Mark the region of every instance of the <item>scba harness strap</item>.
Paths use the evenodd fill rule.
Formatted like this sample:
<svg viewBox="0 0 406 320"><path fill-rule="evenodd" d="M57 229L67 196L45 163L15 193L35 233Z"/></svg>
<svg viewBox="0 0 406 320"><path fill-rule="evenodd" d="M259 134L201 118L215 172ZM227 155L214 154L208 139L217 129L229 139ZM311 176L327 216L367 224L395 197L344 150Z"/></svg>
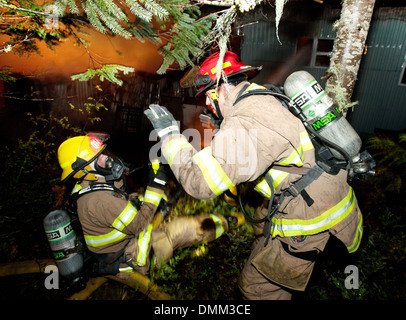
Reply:
<svg viewBox="0 0 406 320"><path fill-rule="evenodd" d="M97 254L90 252L87 248L84 238L81 224L80 223L77 212L77 202L79 198L90 193L98 191L110 191L122 195L126 195L123 191L111 184L107 183L91 183L90 185L79 190L74 190L73 194L70 194L65 204L65 208L71 217L71 223L77 234L80 235L79 240L75 242L75 247L70 250L79 253L85 253L93 258L93 262L91 267L91 271L98 274L117 274L121 263L127 263L127 259L124 253L124 248L118 252L105 254Z"/></svg>
<svg viewBox="0 0 406 320"><path fill-rule="evenodd" d="M264 177L271 190L271 198L269 203L267 216L259 220L255 220L246 215L247 220L254 223L260 223L265 222L264 227L264 235L266 236L265 247L270 239L271 220L274 214L277 213L286 197L292 196L295 197L301 195L309 207L315 202L304 189L317 179L326 171L317 165L312 168L296 167L292 167L277 165L273 165L271 168L286 172L297 174L302 176L301 178L282 191L280 195L275 195L272 178L268 170ZM271 86L269 90L262 86L254 84L246 84L237 95L234 105L246 98L253 95L271 95L278 99L284 107L291 111L294 115L298 117L303 121L306 121L300 117L299 113L295 112L294 103L290 98L280 92L280 91L276 86ZM239 197L240 201L240 205L242 204L241 197Z"/></svg>

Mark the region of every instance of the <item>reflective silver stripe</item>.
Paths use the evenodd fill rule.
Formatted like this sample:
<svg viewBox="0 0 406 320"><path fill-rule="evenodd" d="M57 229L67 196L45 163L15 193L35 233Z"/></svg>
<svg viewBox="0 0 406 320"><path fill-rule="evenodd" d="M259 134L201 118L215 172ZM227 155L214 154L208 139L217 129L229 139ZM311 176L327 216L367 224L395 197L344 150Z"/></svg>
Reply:
<svg viewBox="0 0 406 320"><path fill-rule="evenodd" d="M359 210L358 215L359 221L353 243L352 242L351 246L347 247L347 249L349 253L353 253L358 250L359 246L360 245L363 233L363 220L361 212Z"/></svg>
<svg viewBox="0 0 406 320"><path fill-rule="evenodd" d="M169 165L172 166L173 160L175 156L181 149L190 147L193 148L193 147L187 140L184 136L181 136L181 137L173 139L170 140L164 152L165 157L167 160Z"/></svg>
<svg viewBox="0 0 406 320"><path fill-rule="evenodd" d="M119 268L119 272L132 272L135 270L131 267L129 266L127 267Z"/></svg>
<svg viewBox="0 0 406 320"><path fill-rule="evenodd" d="M72 190L71 194L73 194L81 190L82 188L82 186L81 185L77 183Z"/></svg>
<svg viewBox="0 0 406 320"><path fill-rule="evenodd" d="M144 266L146 263L148 253L149 245L151 239L151 235L153 226L152 224L149 224L147 228L142 231L139 235L138 242L138 252L137 259L134 263L139 266Z"/></svg>
<svg viewBox="0 0 406 320"><path fill-rule="evenodd" d="M121 231L132 222L137 213L137 209L129 201L127 205L120 215L116 218L111 226L114 229L110 232L106 234L102 235L95 236L89 235L85 235L86 244L92 247L98 247L115 242L120 240L127 235Z"/></svg>
<svg viewBox="0 0 406 320"><path fill-rule="evenodd" d="M224 228L221 219L219 218L215 215L214 214L210 214L210 215L214 222L216 227L216 239L220 237L224 232Z"/></svg>
<svg viewBox="0 0 406 320"><path fill-rule="evenodd" d="M98 247L112 243L117 241L120 240L126 236L127 235L122 232L118 230L115 229L110 232L106 234L98 236L84 235L86 244L92 247Z"/></svg>
<svg viewBox="0 0 406 320"><path fill-rule="evenodd" d="M155 192L147 189L144 195L143 202L148 202L153 204L157 206L158 206L162 198L162 193Z"/></svg>
<svg viewBox="0 0 406 320"><path fill-rule="evenodd" d="M276 217L272 218L271 235L274 237L278 235L283 237L301 235L310 235L327 230L340 222L350 214L355 204L355 197L352 189L350 186L347 196L336 205L315 218L306 220L300 219L277 219Z"/></svg>
<svg viewBox="0 0 406 320"><path fill-rule="evenodd" d="M254 189L256 191L263 195L264 197L269 198L272 196L272 191L270 187L266 181L265 178L262 177L261 179L256 185Z"/></svg>
<svg viewBox="0 0 406 320"><path fill-rule="evenodd" d="M194 155L193 159L197 164L201 170L204 178L209 187L212 191L217 196L221 194L226 190L234 188L235 186L228 177L222 168L220 164L212 155L212 151L211 147L207 147L202 150Z"/></svg>
<svg viewBox="0 0 406 320"><path fill-rule="evenodd" d="M114 221L112 225L112 227L121 231L128 225L130 224L136 215L137 214L137 210L135 206L133 206L131 202L128 202L127 206L125 208L122 212Z"/></svg>
<svg viewBox="0 0 406 320"><path fill-rule="evenodd" d="M268 171L272 179L272 183L275 191L276 189L280 184L289 174L290 173L274 169L271 169ZM269 185L263 176L254 189L255 190L263 195L264 197L269 198L272 196L272 191Z"/></svg>

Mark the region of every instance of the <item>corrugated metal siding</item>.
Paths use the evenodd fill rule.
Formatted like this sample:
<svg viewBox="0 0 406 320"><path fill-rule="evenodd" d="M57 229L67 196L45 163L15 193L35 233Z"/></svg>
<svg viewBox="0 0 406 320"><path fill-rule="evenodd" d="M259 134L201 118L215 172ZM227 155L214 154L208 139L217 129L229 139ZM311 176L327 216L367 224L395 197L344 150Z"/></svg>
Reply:
<svg viewBox="0 0 406 320"><path fill-rule="evenodd" d="M402 70L402 66L406 60L406 21L380 17L372 21L367 41L368 49L367 54L363 56L352 100L359 101L353 112L349 112L348 119L363 139L372 134L376 128L394 130L403 130L406 126L406 86L398 85ZM326 80L322 78L326 75L326 68L314 67L304 67L295 65L296 39L303 36L325 38L334 38L336 33L332 29L334 18L325 14L323 18L311 24L302 21L297 24L291 21L282 21L279 28L279 35L283 45L278 43L275 33L275 26L274 21L260 21L256 24L248 25L243 29L244 35L241 50L241 57L246 64L255 65L264 65L264 69L253 81L260 83L271 82L282 85L284 79L291 73L298 69L308 70L324 87Z"/></svg>
<svg viewBox="0 0 406 320"><path fill-rule="evenodd" d="M357 131L363 136L371 135L374 129L383 129L399 131L406 129L406 86L399 85L399 81L406 58L406 22L398 20L388 20L384 21L374 21L371 25L368 36L367 43L367 54L363 56L359 72L358 80L353 95L353 101L359 101L359 105L355 107L353 112L349 116L349 120Z"/></svg>
<svg viewBox="0 0 406 320"><path fill-rule="evenodd" d="M295 43L288 37L283 32L279 32L280 37L284 45L280 45L276 37L275 27L274 22L265 22L261 21L256 24L244 27L244 35L241 54L242 61L249 61L253 64L254 62L269 63L283 62L288 57L295 53Z"/></svg>

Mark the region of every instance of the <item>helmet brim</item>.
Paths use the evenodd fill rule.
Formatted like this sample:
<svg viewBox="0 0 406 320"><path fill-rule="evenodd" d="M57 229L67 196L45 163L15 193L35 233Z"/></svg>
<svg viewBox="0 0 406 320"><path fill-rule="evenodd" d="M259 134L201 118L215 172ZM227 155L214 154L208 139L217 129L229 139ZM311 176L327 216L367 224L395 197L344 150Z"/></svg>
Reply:
<svg viewBox="0 0 406 320"><path fill-rule="evenodd" d="M88 165L98 157L104 150L107 146L108 145L104 144L103 145L101 148L94 157L93 157L89 160L81 165L70 172L69 173L69 168L66 168L66 170L63 170L62 173L61 178L61 182L65 182L66 181L72 177L77 173Z"/></svg>
<svg viewBox="0 0 406 320"><path fill-rule="evenodd" d="M238 75L245 74L247 78L247 80L249 80L255 77L259 72L262 68L262 66L258 66L260 67L248 67L225 76L228 80L229 80ZM199 89L195 95L195 97L197 97L202 93L213 87L217 82L218 81L212 81L200 89Z"/></svg>

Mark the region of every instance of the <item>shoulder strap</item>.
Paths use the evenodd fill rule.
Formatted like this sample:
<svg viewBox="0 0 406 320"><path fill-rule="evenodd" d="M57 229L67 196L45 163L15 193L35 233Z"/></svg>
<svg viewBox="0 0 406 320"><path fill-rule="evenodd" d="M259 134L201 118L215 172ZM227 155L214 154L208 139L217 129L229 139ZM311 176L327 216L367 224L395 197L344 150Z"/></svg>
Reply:
<svg viewBox="0 0 406 320"><path fill-rule="evenodd" d="M320 177L323 172L326 172L322 168L317 165L313 168L293 167L288 167L277 165L275 165L271 168L282 171L295 174L302 175L302 178L301 178L292 184L286 189L282 193L284 197L289 196L297 197L300 194L306 202L309 207L315 202L308 194L305 190L305 188ZM268 184L273 181L268 182L267 180Z"/></svg>
<svg viewBox="0 0 406 320"><path fill-rule="evenodd" d="M99 191L113 191L120 194L124 194L123 191L113 185L106 183L91 183L90 185L75 192L69 195L65 203L65 208L68 207L71 211L76 212L77 208L77 200L81 197L92 192Z"/></svg>
<svg viewBox="0 0 406 320"><path fill-rule="evenodd" d="M292 100L281 92L277 91L275 91L279 89L275 88L272 90L266 89L265 87L258 89L247 90L247 89L249 85L245 85L242 89L238 94L234 104L236 104L242 100L250 96L255 95L271 95L277 98L278 98L284 107L289 109L287 104L285 103L290 103L291 101Z"/></svg>

